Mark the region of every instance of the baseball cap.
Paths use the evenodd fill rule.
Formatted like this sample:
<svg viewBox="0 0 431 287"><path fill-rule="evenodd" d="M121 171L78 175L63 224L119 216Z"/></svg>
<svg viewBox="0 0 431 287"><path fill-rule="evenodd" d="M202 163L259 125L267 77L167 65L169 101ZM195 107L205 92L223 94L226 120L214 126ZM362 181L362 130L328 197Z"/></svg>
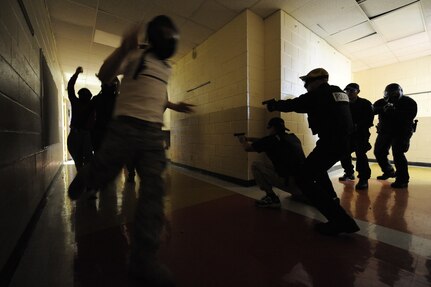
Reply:
<svg viewBox="0 0 431 287"><path fill-rule="evenodd" d="M267 128L274 127L278 129L283 129L288 131L290 130L285 127L285 123L283 119L278 117L275 117L270 119L267 125Z"/></svg>
<svg viewBox="0 0 431 287"><path fill-rule="evenodd" d="M349 83L345 88L344 90L350 89L354 89L359 91L360 89L359 85L356 83Z"/></svg>
<svg viewBox="0 0 431 287"><path fill-rule="evenodd" d="M329 77L329 75L327 71L325 69L321 68L317 68L312 70L306 75L298 77L305 82L308 79L321 78L325 77Z"/></svg>

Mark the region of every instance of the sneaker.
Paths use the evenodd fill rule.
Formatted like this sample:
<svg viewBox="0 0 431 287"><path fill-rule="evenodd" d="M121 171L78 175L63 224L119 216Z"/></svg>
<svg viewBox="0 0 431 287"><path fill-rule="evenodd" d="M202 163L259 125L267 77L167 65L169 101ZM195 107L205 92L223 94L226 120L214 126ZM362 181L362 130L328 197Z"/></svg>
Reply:
<svg viewBox="0 0 431 287"><path fill-rule="evenodd" d="M389 178L395 178L396 176L394 171L391 171L387 173L383 173L382 175L378 176L377 177L378 180L387 180Z"/></svg>
<svg viewBox="0 0 431 287"><path fill-rule="evenodd" d="M354 180L355 178L355 176L353 174L349 175L347 174L345 174L341 177L339 177L339 181L343 181Z"/></svg>
<svg viewBox="0 0 431 287"><path fill-rule="evenodd" d="M360 179L358 183L356 184L355 189L358 190L363 190L368 188L368 180L364 180Z"/></svg>
<svg viewBox="0 0 431 287"><path fill-rule="evenodd" d="M390 185L392 186L390 187L395 188L406 188L408 187L408 183L406 182L402 182L396 181Z"/></svg>
<svg viewBox="0 0 431 287"><path fill-rule="evenodd" d="M315 229L321 234L331 236L335 236L341 233L353 233L359 231L360 229L356 223L352 218L348 218L344 220L339 222L335 221L330 221L326 223L318 223L315 225Z"/></svg>
<svg viewBox="0 0 431 287"><path fill-rule="evenodd" d="M276 196L269 196L267 195L262 198L263 199L257 200L256 200L255 204L257 207L268 208L280 208L281 206L281 204L279 198Z"/></svg>

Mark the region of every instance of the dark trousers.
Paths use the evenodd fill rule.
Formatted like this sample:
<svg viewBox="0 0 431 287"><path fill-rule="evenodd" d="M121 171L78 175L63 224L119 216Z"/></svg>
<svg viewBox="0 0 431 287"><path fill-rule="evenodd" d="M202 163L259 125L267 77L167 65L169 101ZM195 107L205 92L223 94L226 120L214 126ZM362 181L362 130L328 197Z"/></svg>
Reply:
<svg viewBox="0 0 431 287"><path fill-rule="evenodd" d="M405 154L409 149L410 143L410 139L413 134L399 135L385 134L379 133L377 136L374 150L374 154L379 165L383 173L390 173L394 171L394 169L388 159L389 149L392 148L392 153L395 166L396 170L396 180L405 183L409 182L408 163Z"/></svg>
<svg viewBox="0 0 431 287"><path fill-rule="evenodd" d="M339 201L332 184L327 171L348 151L349 143L348 144L349 137L342 137L324 138L318 140L314 149L307 157L298 177L298 185L302 191L317 209L330 221L343 221L349 216L339 204Z"/></svg>
<svg viewBox="0 0 431 287"><path fill-rule="evenodd" d="M362 179L367 180L371 177L371 170L369 166L369 162L366 152L372 148L369 142L370 133L368 132L361 135L357 134L353 135L350 142L350 152L346 155L342 157L340 161L346 175L354 175L354 167L352 161L351 153L355 151L356 159L356 169L358 173L358 178Z"/></svg>
<svg viewBox="0 0 431 287"><path fill-rule="evenodd" d="M165 222L163 197L165 193L162 175L166 165L165 151L163 145L164 138L160 125L151 123L128 117L120 117L111 122L101 148L96 154L93 160L78 172L76 180L85 182L88 187L95 188L101 187L114 180L130 157L134 154L136 161L136 169L140 179L138 203L135 212L135 226L132 244L131 260L134 265L145 265L148 261L155 260L155 255L160 243L160 235Z"/></svg>
<svg viewBox="0 0 431 287"><path fill-rule="evenodd" d="M67 139L67 144L68 150L74 161L76 169L79 170L92 159L93 153L91 138L90 132L86 130L82 130L74 128L71 128L70 132Z"/></svg>

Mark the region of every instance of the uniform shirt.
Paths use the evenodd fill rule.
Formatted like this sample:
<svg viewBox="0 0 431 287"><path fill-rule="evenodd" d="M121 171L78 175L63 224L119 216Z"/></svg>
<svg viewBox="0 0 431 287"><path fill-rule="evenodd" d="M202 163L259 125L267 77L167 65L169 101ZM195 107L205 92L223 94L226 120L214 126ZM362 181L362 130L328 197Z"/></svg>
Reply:
<svg viewBox="0 0 431 287"><path fill-rule="evenodd" d="M369 100L363 98L357 97L356 102L350 102L350 109L354 126L355 127L355 131L362 132L368 131L371 126L373 126L374 113L373 112L373 106Z"/></svg>
<svg viewBox="0 0 431 287"><path fill-rule="evenodd" d="M412 130L413 121L417 114L417 103L411 98L407 96L403 96L392 105L394 105L393 109L384 110L384 106L388 104L384 99L377 100L374 104L374 112L379 115L379 128L378 132L383 134L406 135L410 134Z"/></svg>
<svg viewBox="0 0 431 287"><path fill-rule="evenodd" d="M299 97L277 102L278 110L285 112L289 112L308 113L308 118L309 126L313 134L318 134L320 138L346 136L353 131L353 124L349 104L349 98L339 87L330 85L327 83L323 83L314 91L300 95Z"/></svg>
<svg viewBox="0 0 431 287"><path fill-rule="evenodd" d="M154 54L150 53L145 53L141 50L136 50L129 56L123 64L123 68L119 72L124 74L120 88L120 94L117 98L114 115L117 116L129 116L150 122L163 124L163 114L165 110L167 102L167 85L169 77L171 73L171 68L167 63L156 58ZM141 61L141 57L144 57L144 61ZM145 67L137 67L142 64Z"/></svg>
<svg viewBox="0 0 431 287"><path fill-rule="evenodd" d="M69 80L67 89L68 93L68 97L71 103L71 117L70 128L82 130L89 130L93 128L95 117L94 110L95 106L95 102L93 100L86 102L81 101L76 95L74 87L78 76L78 74L74 74Z"/></svg>
<svg viewBox="0 0 431 287"><path fill-rule="evenodd" d="M305 157L300 140L296 135L283 132L277 134L264 137L252 143L253 149L258 152L265 152L268 157L274 165L275 170L279 176L286 178L290 175L295 175L304 161Z"/></svg>

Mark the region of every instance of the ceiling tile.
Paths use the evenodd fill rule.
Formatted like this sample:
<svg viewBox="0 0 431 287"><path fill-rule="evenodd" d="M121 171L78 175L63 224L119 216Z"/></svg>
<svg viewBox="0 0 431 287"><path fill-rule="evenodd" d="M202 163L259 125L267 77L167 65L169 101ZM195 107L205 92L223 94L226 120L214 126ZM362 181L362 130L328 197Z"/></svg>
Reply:
<svg viewBox="0 0 431 287"><path fill-rule="evenodd" d="M386 45L392 50L397 50L406 48L414 46L420 44L425 43L429 43L430 41L429 36L427 32L423 32L397 40L389 42Z"/></svg>
<svg viewBox="0 0 431 287"><path fill-rule="evenodd" d="M240 12L247 8L254 7L252 6L256 4L257 3L262 1L256 0L234 0L236 1L228 0L215 0L216 2L225 7L238 13L239 12ZM298 1L300 0L296 0Z"/></svg>
<svg viewBox="0 0 431 287"><path fill-rule="evenodd" d="M375 31L372 27L368 21L359 24L332 35L327 38L331 43L344 44L346 44L360 39L375 33Z"/></svg>
<svg viewBox="0 0 431 287"><path fill-rule="evenodd" d="M145 9L144 5L144 1L136 0L127 0L127 4L124 3L120 4L118 0L99 0L99 11L107 13L113 16L119 17L125 19L129 22L140 21L142 18Z"/></svg>
<svg viewBox="0 0 431 287"><path fill-rule="evenodd" d="M378 32L382 34L386 41L391 41L403 38L407 36L425 31L424 25L421 12L420 5L416 3L405 7L378 17L373 19L372 22L375 28Z"/></svg>
<svg viewBox="0 0 431 287"><path fill-rule="evenodd" d="M99 0L69 0L69 2L74 2L81 5L92 8L96 8L98 5Z"/></svg>
<svg viewBox="0 0 431 287"><path fill-rule="evenodd" d="M418 0L377 0L379 1L371 0L366 0L361 3L360 6L369 18L375 17L376 16L393 10L417 1Z"/></svg>
<svg viewBox="0 0 431 287"><path fill-rule="evenodd" d="M307 4L296 10L291 13L292 16L297 19L301 19L300 22L307 26L311 26L314 24L318 25L329 34L334 34L369 20L367 18L354 0L337 1L331 0L314 0L307 3Z"/></svg>
<svg viewBox="0 0 431 287"><path fill-rule="evenodd" d="M126 29L128 29L134 23L122 18L121 18L114 16L114 15L103 12L99 12L98 14L97 21L95 27L95 29L99 30L116 35L121 36L122 36Z"/></svg>
<svg viewBox="0 0 431 287"><path fill-rule="evenodd" d="M80 4L75 3L65 0L47 0L48 8L51 18L51 19L55 19L74 24L82 26L86 26L91 27L94 25L96 17L96 9L87 7Z"/></svg>
<svg viewBox="0 0 431 287"><path fill-rule="evenodd" d="M187 18L193 16L193 15L203 3L205 1L203 0L189 0L185 1L167 0L154 0L153 3L154 3L158 6L161 7L166 10L174 12L174 13Z"/></svg>
<svg viewBox="0 0 431 287"><path fill-rule="evenodd" d="M214 31L218 30L235 17L236 15L234 12L212 0L210 1L205 1L203 5L195 12L191 18L191 20Z"/></svg>
<svg viewBox="0 0 431 287"><path fill-rule="evenodd" d="M267 17L274 13L275 11L282 10L290 14L292 11L296 10L305 5L309 2L315 0L292 0L288 1L284 0L266 0L264 1L257 1L254 5L250 7L250 10L263 18ZM235 0L230 2L236 2ZM224 1L230 1L226 0Z"/></svg>
<svg viewBox="0 0 431 287"><path fill-rule="evenodd" d="M53 25L54 35L63 38L71 39L75 40L75 44L80 43L84 45L92 41L93 32L93 28L91 27L78 25L63 21L54 19L52 21Z"/></svg>
<svg viewBox="0 0 431 287"><path fill-rule="evenodd" d="M377 34L375 34L369 36L350 43L343 45L343 49L352 53L371 48L381 45L383 45L385 42L381 36Z"/></svg>

